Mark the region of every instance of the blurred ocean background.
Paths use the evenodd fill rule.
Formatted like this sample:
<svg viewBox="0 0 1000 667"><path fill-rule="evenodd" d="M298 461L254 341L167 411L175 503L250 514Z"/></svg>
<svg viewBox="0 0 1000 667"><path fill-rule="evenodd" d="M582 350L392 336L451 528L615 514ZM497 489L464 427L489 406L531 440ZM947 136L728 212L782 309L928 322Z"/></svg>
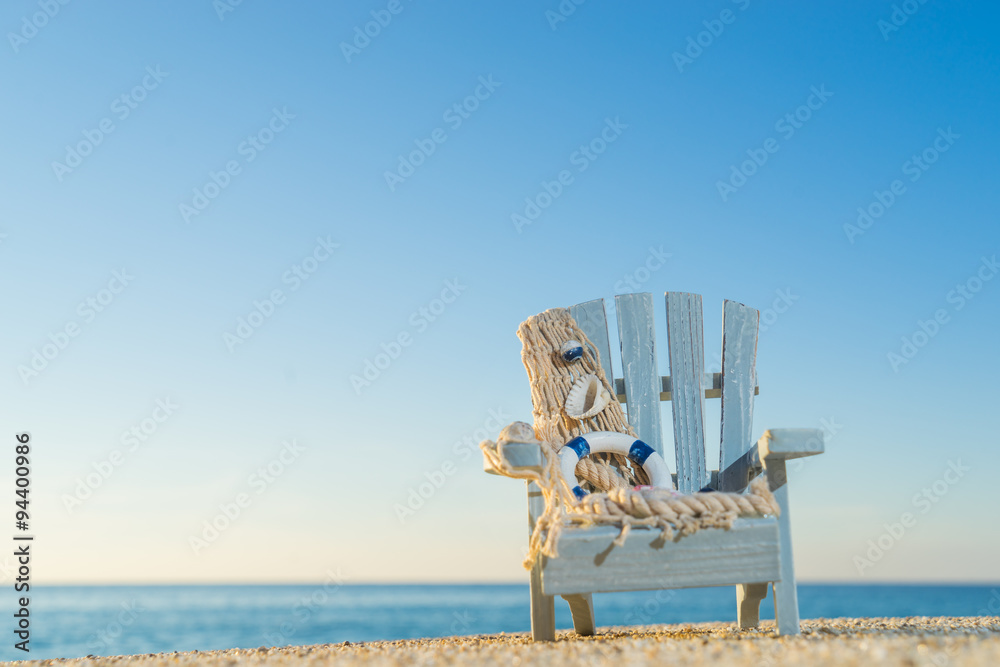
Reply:
<svg viewBox="0 0 1000 667"><path fill-rule="evenodd" d="M318 585L134 586L55 586L34 588L31 597L31 649L29 655L13 648L14 639L3 642L0 655L5 660L39 659L254 647L280 645L300 645L524 631L530 630L527 585L340 585L334 581ZM997 615L1000 611L1000 585L836 585L805 584L798 587L802 618ZM598 625L735 621L735 593L732 587L594 595ZM556 608L558 628L572 627L567 605L557 597ZM770 595L762 606L762 618L774 618ZM12 619L8 614L6 637L14 637Z"/></svg>

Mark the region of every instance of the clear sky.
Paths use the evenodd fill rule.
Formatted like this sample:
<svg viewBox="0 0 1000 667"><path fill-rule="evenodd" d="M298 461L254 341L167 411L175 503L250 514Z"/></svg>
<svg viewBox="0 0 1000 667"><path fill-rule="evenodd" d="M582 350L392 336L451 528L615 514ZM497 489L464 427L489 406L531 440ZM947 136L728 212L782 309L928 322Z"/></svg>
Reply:
<svg viewBox="0 0 1000 667"><path fill-rule="evenodd" d="M996 4L933 1L808 3L717 0L709 3L597 2L436 3L402 0L340 3L15 1L0 8L0 128L0 306L3 310L0 434L32 433L31 517L37 582L265 582L323 580L331 571L351 581L524 581L525 501L521 482L483 475L476 441L515 419L530 420L530 398L515 327L540 310L631 291L688 291L704 294L709 367L720 344L722 299L736 299L763 311L755 428L827 427L828 453L791 468L796 567L803 580L1000 580L995 481L1000 454L996 425L1000 299L997 173L1000 64ZM441 483L412 515L399 513L422 483ZM710 460L717 456L718 426L710 426ZM12 454L0 478L13 491ZM204 522L230 525L213 537Z"/></svg>

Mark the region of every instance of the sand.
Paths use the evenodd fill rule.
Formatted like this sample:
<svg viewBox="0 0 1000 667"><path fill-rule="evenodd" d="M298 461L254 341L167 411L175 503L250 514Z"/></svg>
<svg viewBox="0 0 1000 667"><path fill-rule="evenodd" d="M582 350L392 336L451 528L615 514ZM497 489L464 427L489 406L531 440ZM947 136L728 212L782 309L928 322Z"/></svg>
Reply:
<svg viewBox="0 0 1000 667"><path fill-rule="evenodd" d="M33 662L40 665L200 665L329 665L567 665L590 664L639 665L752 665L762 667L782 665L823 666L827 665L1000 666L1000 617L913 617L909 618L819 619L803 621L801 637L777 637L772 622L764 622L759 630L737 631L733 624L715 623L600 628L596 637L584 638L567 631L560 632L555 643L534 643L523 633L412 640L333 644L298 647L247 649Z"/></svg>

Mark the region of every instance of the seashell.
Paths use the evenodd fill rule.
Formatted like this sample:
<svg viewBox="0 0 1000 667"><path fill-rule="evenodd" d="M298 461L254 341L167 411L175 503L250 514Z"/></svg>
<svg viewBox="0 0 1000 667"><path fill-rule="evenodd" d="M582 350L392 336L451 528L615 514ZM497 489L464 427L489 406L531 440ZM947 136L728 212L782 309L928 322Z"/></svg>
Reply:
<svg viewBox="0 0 1000 667"><path fill-rule="evenodd" d="M583 346L579 341L571 339L565 342L560 349L560 355L565 362L575 362L582 358L583 354Z"/></svg>
<svg viewBox="0 0 1000 667"><path fill-rule="evenodd" d="M497 442L531 443L538 442L535 436L533 427L525 422L513 422L504 428L498 436Z"/></svg>
<svg viewBox="0 0 1000 667"><path fill-rule="evenodd" d="M581 377L575 382L567 396L564 408L567 415L576 420L586 419L598 414L611 402L611 396L598 377L593 374L588 374Z"/></svg>

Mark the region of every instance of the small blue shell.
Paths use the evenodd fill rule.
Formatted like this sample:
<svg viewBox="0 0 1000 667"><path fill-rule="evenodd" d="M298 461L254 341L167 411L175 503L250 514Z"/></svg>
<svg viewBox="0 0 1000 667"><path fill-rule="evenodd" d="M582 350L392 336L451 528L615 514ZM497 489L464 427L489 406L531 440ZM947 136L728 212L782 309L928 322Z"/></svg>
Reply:
<svg viewBox="0 0 1000 667"><path fill-rule="evenodd" d="M561 346L560 353L563 360L567 362L575 362L582 358L583 354L583 346L579 341L573 340L568 340Z"/></svg>

